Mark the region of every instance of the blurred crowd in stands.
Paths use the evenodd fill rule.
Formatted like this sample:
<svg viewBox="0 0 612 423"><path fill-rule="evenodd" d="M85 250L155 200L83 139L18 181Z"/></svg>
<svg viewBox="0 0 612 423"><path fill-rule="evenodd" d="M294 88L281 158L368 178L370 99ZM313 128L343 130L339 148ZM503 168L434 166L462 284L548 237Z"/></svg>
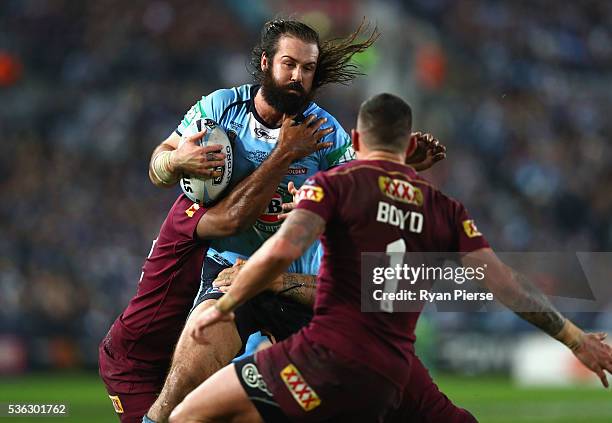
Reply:
<svg viewBox="0 0 612 423"><path fill-rule="evenodd" d="M156 0L79 2L56 0L5 0L0 5L0 131L3 149L0 161L0 351L0 373L21 368L95 366L97 344L135 290L144 258L177 191L154 189L147 176L148 157L155 145L168 136L195 100L215 89L251 82L245 66L263 21L278 15L301 17L320 30L324 38L348 34L366 16L383 34L377 45L357 59L367 75L347 87L331 87L321 92L318 102L351 129L359 103L373 93L388 91L403 95L414 107L416 129L433 132L448 148L448 159L425 176L465 203L494 248L500 251L609 251L612 247L612 122L610 118L612 75L612 3L604 0L583 2L454 0L383 1L220 1ZM430 323L444 330L526 329L509 314L451 316L429 314ZM609 314L577 316L586 325L612 327Z"/></svg>

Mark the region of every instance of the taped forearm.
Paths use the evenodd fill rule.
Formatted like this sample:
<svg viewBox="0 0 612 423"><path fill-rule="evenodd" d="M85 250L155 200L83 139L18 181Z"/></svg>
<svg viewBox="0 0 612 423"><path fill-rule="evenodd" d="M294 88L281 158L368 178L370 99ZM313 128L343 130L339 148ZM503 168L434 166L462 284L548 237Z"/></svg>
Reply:
<svg viewBox="0 0 612 423"><path fill-rule="evenodd" d="M511 275L515 288L507 298L502 300L508 307L515 311L517 315L553 337L557 337L561 333L568 322L552 304L547 297L530 282L524 275L512 270Z"/></svg>
<svg viewBox="0 0 612 423"><path fill-rule="evenodd" d="M559 332L553 337L558 340L564 344L573 351L579 349L583 341L584 333L581 329L576 326L568 319L566 319L563 326Z"/></svg>

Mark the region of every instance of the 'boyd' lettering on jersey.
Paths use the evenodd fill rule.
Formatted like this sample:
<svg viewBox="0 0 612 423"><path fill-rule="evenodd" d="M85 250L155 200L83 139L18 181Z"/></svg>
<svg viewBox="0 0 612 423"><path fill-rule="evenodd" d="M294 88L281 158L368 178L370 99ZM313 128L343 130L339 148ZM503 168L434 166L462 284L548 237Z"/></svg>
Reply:
<svg viewBox="0 0 612 423"><path fill-rule="evenodd" d="M406 223L408 223L408 231L416 233L421 233L423 228L423 223L424 219L423 214L413 211L405 211L392 204L379 200L376 220L379 222L388 224L399 227L401 230L405 229Z"/></svg>

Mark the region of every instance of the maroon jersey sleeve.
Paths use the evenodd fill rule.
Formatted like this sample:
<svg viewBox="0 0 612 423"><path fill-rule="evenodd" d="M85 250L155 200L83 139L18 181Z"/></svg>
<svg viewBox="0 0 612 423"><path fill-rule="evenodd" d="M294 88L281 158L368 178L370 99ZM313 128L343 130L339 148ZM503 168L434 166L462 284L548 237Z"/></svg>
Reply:
<svg viewBox="0 0 612 423"><path fill-rule="evenodd" d="M321 218L327 222L332 218L336 208L337 198L337 194L332 187L324 173L320 172L306 180L304 184L300 189L297 196L297 204L296 208L300 209L304 209L318 214Z"/></svg>
<svg viewBox="0 0 612 423"><path fill-rule="evenodd" d="M448 199L450 202L450 209L452 224L456 231L456 251L462 253L468 253L480 249L489 247L489 244L483 235L478 229L473 219L471 219L465 207L459 202L452 199Z"/></svg>
<svg viewBox="0 0 612 423"><path fill-rule="evenodd" d="M179 243L183 241L193 241L197 239L196 230L199 220L206 211L204 207L190 201L188 198L182 196L176 203L168 217L169 221L165 231L160 231L160 236L166 235L172 239L172 242Z"/></svg>

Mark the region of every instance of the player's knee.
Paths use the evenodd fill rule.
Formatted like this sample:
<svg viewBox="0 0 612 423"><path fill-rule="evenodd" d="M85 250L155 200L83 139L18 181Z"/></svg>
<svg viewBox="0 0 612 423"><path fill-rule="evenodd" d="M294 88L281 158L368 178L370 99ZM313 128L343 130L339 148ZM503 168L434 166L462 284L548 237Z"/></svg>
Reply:
<svg viewBox="0 0 612 423"><path fill-rule="evenodd" d="M214 299L206 299L197 305L191 312L188 318L187 323L188 324L194 321L197 316L202 313L208 308L215 305L218 300Z"/></svg>
<svg viewBox="0 0 612 423"><path fill-rule="evenodd" d="M176 366L192 368L207 367L203 366L206 362L216 367L226 365L236 354L240 349L242 345L240 337L234 324L230 322L224 322L209 328L207 333L208 343L204 345L197 343L192 337L185 337L181 342L181 349L182 353L175 355L174 359ZM189 323L185 330L189 330ZM188 371L190 369L183 369Z"/></svg>
<svg viewBox="0 0 612 423"><path fill-rule="evenodd" d="M230 351L237 350L233 352L235 353L241 348L242 344L235 322L220 322L208 328L207 329L207 336L210 341L206 346L199 345L191 336L182 336L181 341L187 343L190 351L202 351L205 349L212 352L217 359L225 360L226 351ZM195 308L186 323L183 333L185 335L190 334L195 327L196 323L196 318L208 308L216 303L216 300L206 300Z"/></svg>
<svg viewBox="0 0 612 423"><path fill-rule="evenodd" d="M172 411L168 421L170 423L188 423L192 422L205 423L213 423L214 420L212 420L204 416L196 414L194 410L184 401L183 401Z"/></svg>
<svg viewBox="0 0 612 423"><path fill-rule="evenodd" d="M180 341L187 342L190 344L195 344L195 342L190 335L195 327L198 317L208 309L216 304L217 300L213 299L208 299L197 305L191 312L189 316L183 329L181 339ZM219 325L215 325L209 329L211 329Z"/></svg>
<svg viewBox="0 0 612 423"><path fill-rule="evenodd" d="M194 417L189 408L183 401L176 407L174 409L171 413L169 419L169 423L186 423L192 421L196 421L192 419ZM199 422L204 420L198 419Z"/></svg>
<svg viewBox="0 0 612 423"><path fill-rule="evenodd" d="M173 361L179 363L184 360L190 361L191 358L199 360L203 354L208 355L209 352L232 343L232 331L235 330L235 323L233 327L228 323L220 323L215 325L207 330L210 341L207 345L202 345L196 342L190 335L196 324L196 318L208 308L216 303L216 300L206 300L195 308L190 315L186 323L176 348Z"/></svg>
<svg viewBox="0 0 612 423"><path fill-rule="evenodd" d="M168 420L169 423L181 423L185 421L184 419L186 414L182 403L173 409Z"/></svg>

